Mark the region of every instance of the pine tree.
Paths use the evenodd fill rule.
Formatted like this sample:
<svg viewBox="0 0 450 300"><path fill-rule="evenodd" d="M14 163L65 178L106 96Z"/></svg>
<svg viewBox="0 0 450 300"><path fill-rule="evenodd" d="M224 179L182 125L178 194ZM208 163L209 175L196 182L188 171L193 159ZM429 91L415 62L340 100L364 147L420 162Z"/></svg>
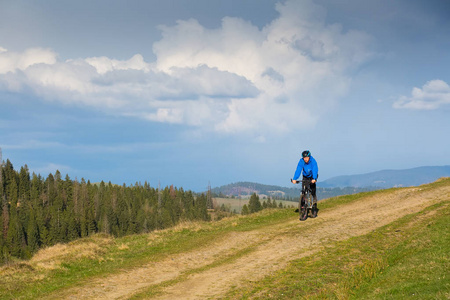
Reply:
<svg viewBox="0 0 450 300"><path fill-rule="evenodd" d="M9 225L9 208L8 201L7 201L5 193L2 194L4 195L0 195L2 204L2 224L0 224L2 231L0 234L2 234L4 239L6 239L8 231ZM1 248L0 250L1 252Z"/></svg>
<svg viewBox="0 0 450 300"><path fill-rule="evenodd" d="M242 208L241 214L244 215L248 215L250 213L247 205L245 203Z"/></svg>
<svg viewBox="0 0 450 300"><path fill-rule="evenodd" d="M208 221L209 221L211 217L210 216L208 213L207 208L207 198L204 194L200 194L202 195L198 196L195 202L195 205L196 217L201 220Z"/></svg>
<svg viewBox="0 0 450 300"><path fill-rule="evenodd" d="M88 182L86 186L86 188L88 192L88 196L86 206L86 218L88 235L96 234L97 230L97 224L95 216L95 209L96 187L91 185L90 181L88 179Z"/></svg>
<svg viewBox="0 0 450 300"><path fill-rule="evenodd" d="M27 165L25 165L25 166L21 168L19 178L19 196L18 200L20 204L24 204L25 205L29 203L30 201L30 188L31 184L30 180L30 176Z"/></svg>
<svg viewBox="0 0 450 300"><path fill-rule="evenodd" d="M75 218L70 212L71 211L66 211L65 214L65 218L67 225L67 240L70 241L71 241L80 237L80 229Z"/></svg>
<svg viewBox="0 0 450 300"><path fill-rule="evenodd" d="M267 208L272 208L272 204L270 196L269 196L267 200Z"/></svg>
<svg viewBox="0 0 450 300"><path fill-rule="evenodd" d="M8 232L7 237L7 245L9 248L9 253L13 256L18 257L22 257L22 243L23 235L19 224L18 219L16 208L12 204L10 211L10 220Z"/></svg>
<svg viewBox="0 0 450 300"><path fill-rule="evenodd" d="M272 204L272 208L277 208L278 207L277 204L276 200L273 200Z"/></svg>
<svg viewBox="0 0 450 300"><path fill-rule="evenodd" d="M97 227L96 222L94 218L94 214L92 210L90 210L88 211L87 220L87 225L88 235L92 235L96 233L97 233Z"/></svg>
<svg viewBox="0 0 450 300"><path fill-rule="evenodd" d="M48 205L49 207L53 207L57 193L56 194L55 181L54 176L50 173L47 178L46 182L47 196Z"/></svg>
<svg viewBox="0 0 450 300"><path fill-rule="evenodd" d="M27 240L28 250L31 254L37 251L40 245L39 244L39 233L34 211L32 209L29 216L29 218L30 218L28 223L27 234Z"/></svg>
<svg viewBox="0 0 450 300"><path fill-rule="evenodd" d="M117 221L119 229L119 236L123 236L127 233L129 225L130 220L129 215L129 209L127 201L125 191L126 191L126 187L125 185L121 187L120 187L117 200Z"/></svg>
<svg viewBox="0 0 450 300"><path fill-rule="evenodd" d="M70 178L69 175L66 175L63 185L64 193L64 197L65 203L64 203L66 207L72 204L73 202L73 183Z"/></svg>
<svg viewBox="0 0 450 300"><path fill-rule="evenodd" d="M249 209L250 213L254 213L259 211L262 210L262 206L260 200L259 201L259 196L255 193L254 192L250 198L249 203Z"/></svg>
<svg viewBox="0 0 450 300"><path fill-rule="evenodd" d="M80 222L80 227L81 237L87 237L89 232L88 227L88 219L87 212L88 194L86 182L84 178L82 178L80 184L80 196L78 208L79 208Z"/></svg>
<svg viewBox="0 0 450 300"><path fill-rule="evenodd" d="M16 179L17 177L14 170L10 170L8 177L7 200L10 204L9 221L7 236L7 247L9 247L9 252L12 256L19 257L23 257L24 253L23 251L26 245L25 237L24 234L17 210L20 205L18 201L18 196L19 192L17 183Z"/></svg>
<svg viewBox="0 0 450 300"><path fill-rule="evenodd" d="M186 218L189 220L194 220L195 218L195 209L194 211L195 200L194 196L191 191L188 191L183 200L183 205L185 212Z"/></svg>

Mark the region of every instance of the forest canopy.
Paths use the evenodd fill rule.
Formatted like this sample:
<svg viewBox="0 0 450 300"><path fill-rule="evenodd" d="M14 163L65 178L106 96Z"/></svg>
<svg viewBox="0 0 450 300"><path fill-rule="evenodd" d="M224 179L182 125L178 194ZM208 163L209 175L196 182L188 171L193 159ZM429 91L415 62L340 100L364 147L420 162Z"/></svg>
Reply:
<svg viewBox="0 0 450 300"><path fill-rule="evenodd" d="M153 230L166 228L185 220L211 220L207 208L208 203L206 194L196 195L191 191L185 191L172 186L161 189L151 187L149 183L139 183L129 186L102 182L94 184L82 178L80 181L71 179L67 174L64 179L59 171L49 175L45 178L34 173L31 176L27 165L21 167L19 172L14 170L12 163L8 159L1 167L0 182L0 262L8 261L11 257L28 258L40 248L66 242L100 232L113 235L117 237L132 234L149 232Z"/></svg>

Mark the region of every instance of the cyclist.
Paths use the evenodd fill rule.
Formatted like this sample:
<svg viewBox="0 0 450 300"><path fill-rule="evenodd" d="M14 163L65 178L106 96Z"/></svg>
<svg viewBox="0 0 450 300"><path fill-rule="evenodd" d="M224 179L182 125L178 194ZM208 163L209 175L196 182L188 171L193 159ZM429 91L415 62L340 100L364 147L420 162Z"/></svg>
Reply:
<svg viewBox="0 0 450 300"><path fill-rule="evenodd" d="M310 187L312 192L313 198L313 211L317 213L317 203L316 188L316 184L318 176L318 166L316 160L311 156L311 152L308 150L302 151L302 157L299 162L292 181L294 184L298 183L298 179L303 172L303 178L310 179L311 181ZM304 190L304 186L302 186L302 190ZM317 214L312 214L315 215Z"/></svg>

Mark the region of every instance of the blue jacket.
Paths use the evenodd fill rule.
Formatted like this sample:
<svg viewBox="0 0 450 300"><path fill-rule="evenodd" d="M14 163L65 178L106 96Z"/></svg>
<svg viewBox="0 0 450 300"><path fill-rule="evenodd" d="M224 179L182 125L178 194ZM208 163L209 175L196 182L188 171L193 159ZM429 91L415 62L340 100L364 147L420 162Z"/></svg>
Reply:
<svg viewBox="0 0 450 300"><path fill-rule="evenodd" d="M318 176L318 166L316 161L311 155L309 161L310 162L306 163L305 163L303 157L299 162L297 168L294 175L293 180L297 180L300 176L303 170L303 177L312 178L316 180L317 180Z"/></svg>

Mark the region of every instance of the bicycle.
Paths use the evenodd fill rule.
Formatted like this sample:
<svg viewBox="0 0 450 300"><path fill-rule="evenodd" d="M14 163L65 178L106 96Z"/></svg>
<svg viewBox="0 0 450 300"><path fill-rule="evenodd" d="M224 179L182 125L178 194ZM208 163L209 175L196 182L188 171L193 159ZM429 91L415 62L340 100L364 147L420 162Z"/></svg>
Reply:
<svg viewBox="0 0 450 300"><path fill-rule="evenodd" d="M299 209L298 207L299 215L299 220L301 221L305 221L308 217L310 211L311 213L311 217L313 218L317 217L318 209L314 209L313 204L313 197L311 187L310 187L312 179L307 178L303 178L301 182L302 182L302 187L301 196L299 200ZM296 184L297 184L301 181L297 181ZM290 182L293 182L292 178Z"/></svg>

